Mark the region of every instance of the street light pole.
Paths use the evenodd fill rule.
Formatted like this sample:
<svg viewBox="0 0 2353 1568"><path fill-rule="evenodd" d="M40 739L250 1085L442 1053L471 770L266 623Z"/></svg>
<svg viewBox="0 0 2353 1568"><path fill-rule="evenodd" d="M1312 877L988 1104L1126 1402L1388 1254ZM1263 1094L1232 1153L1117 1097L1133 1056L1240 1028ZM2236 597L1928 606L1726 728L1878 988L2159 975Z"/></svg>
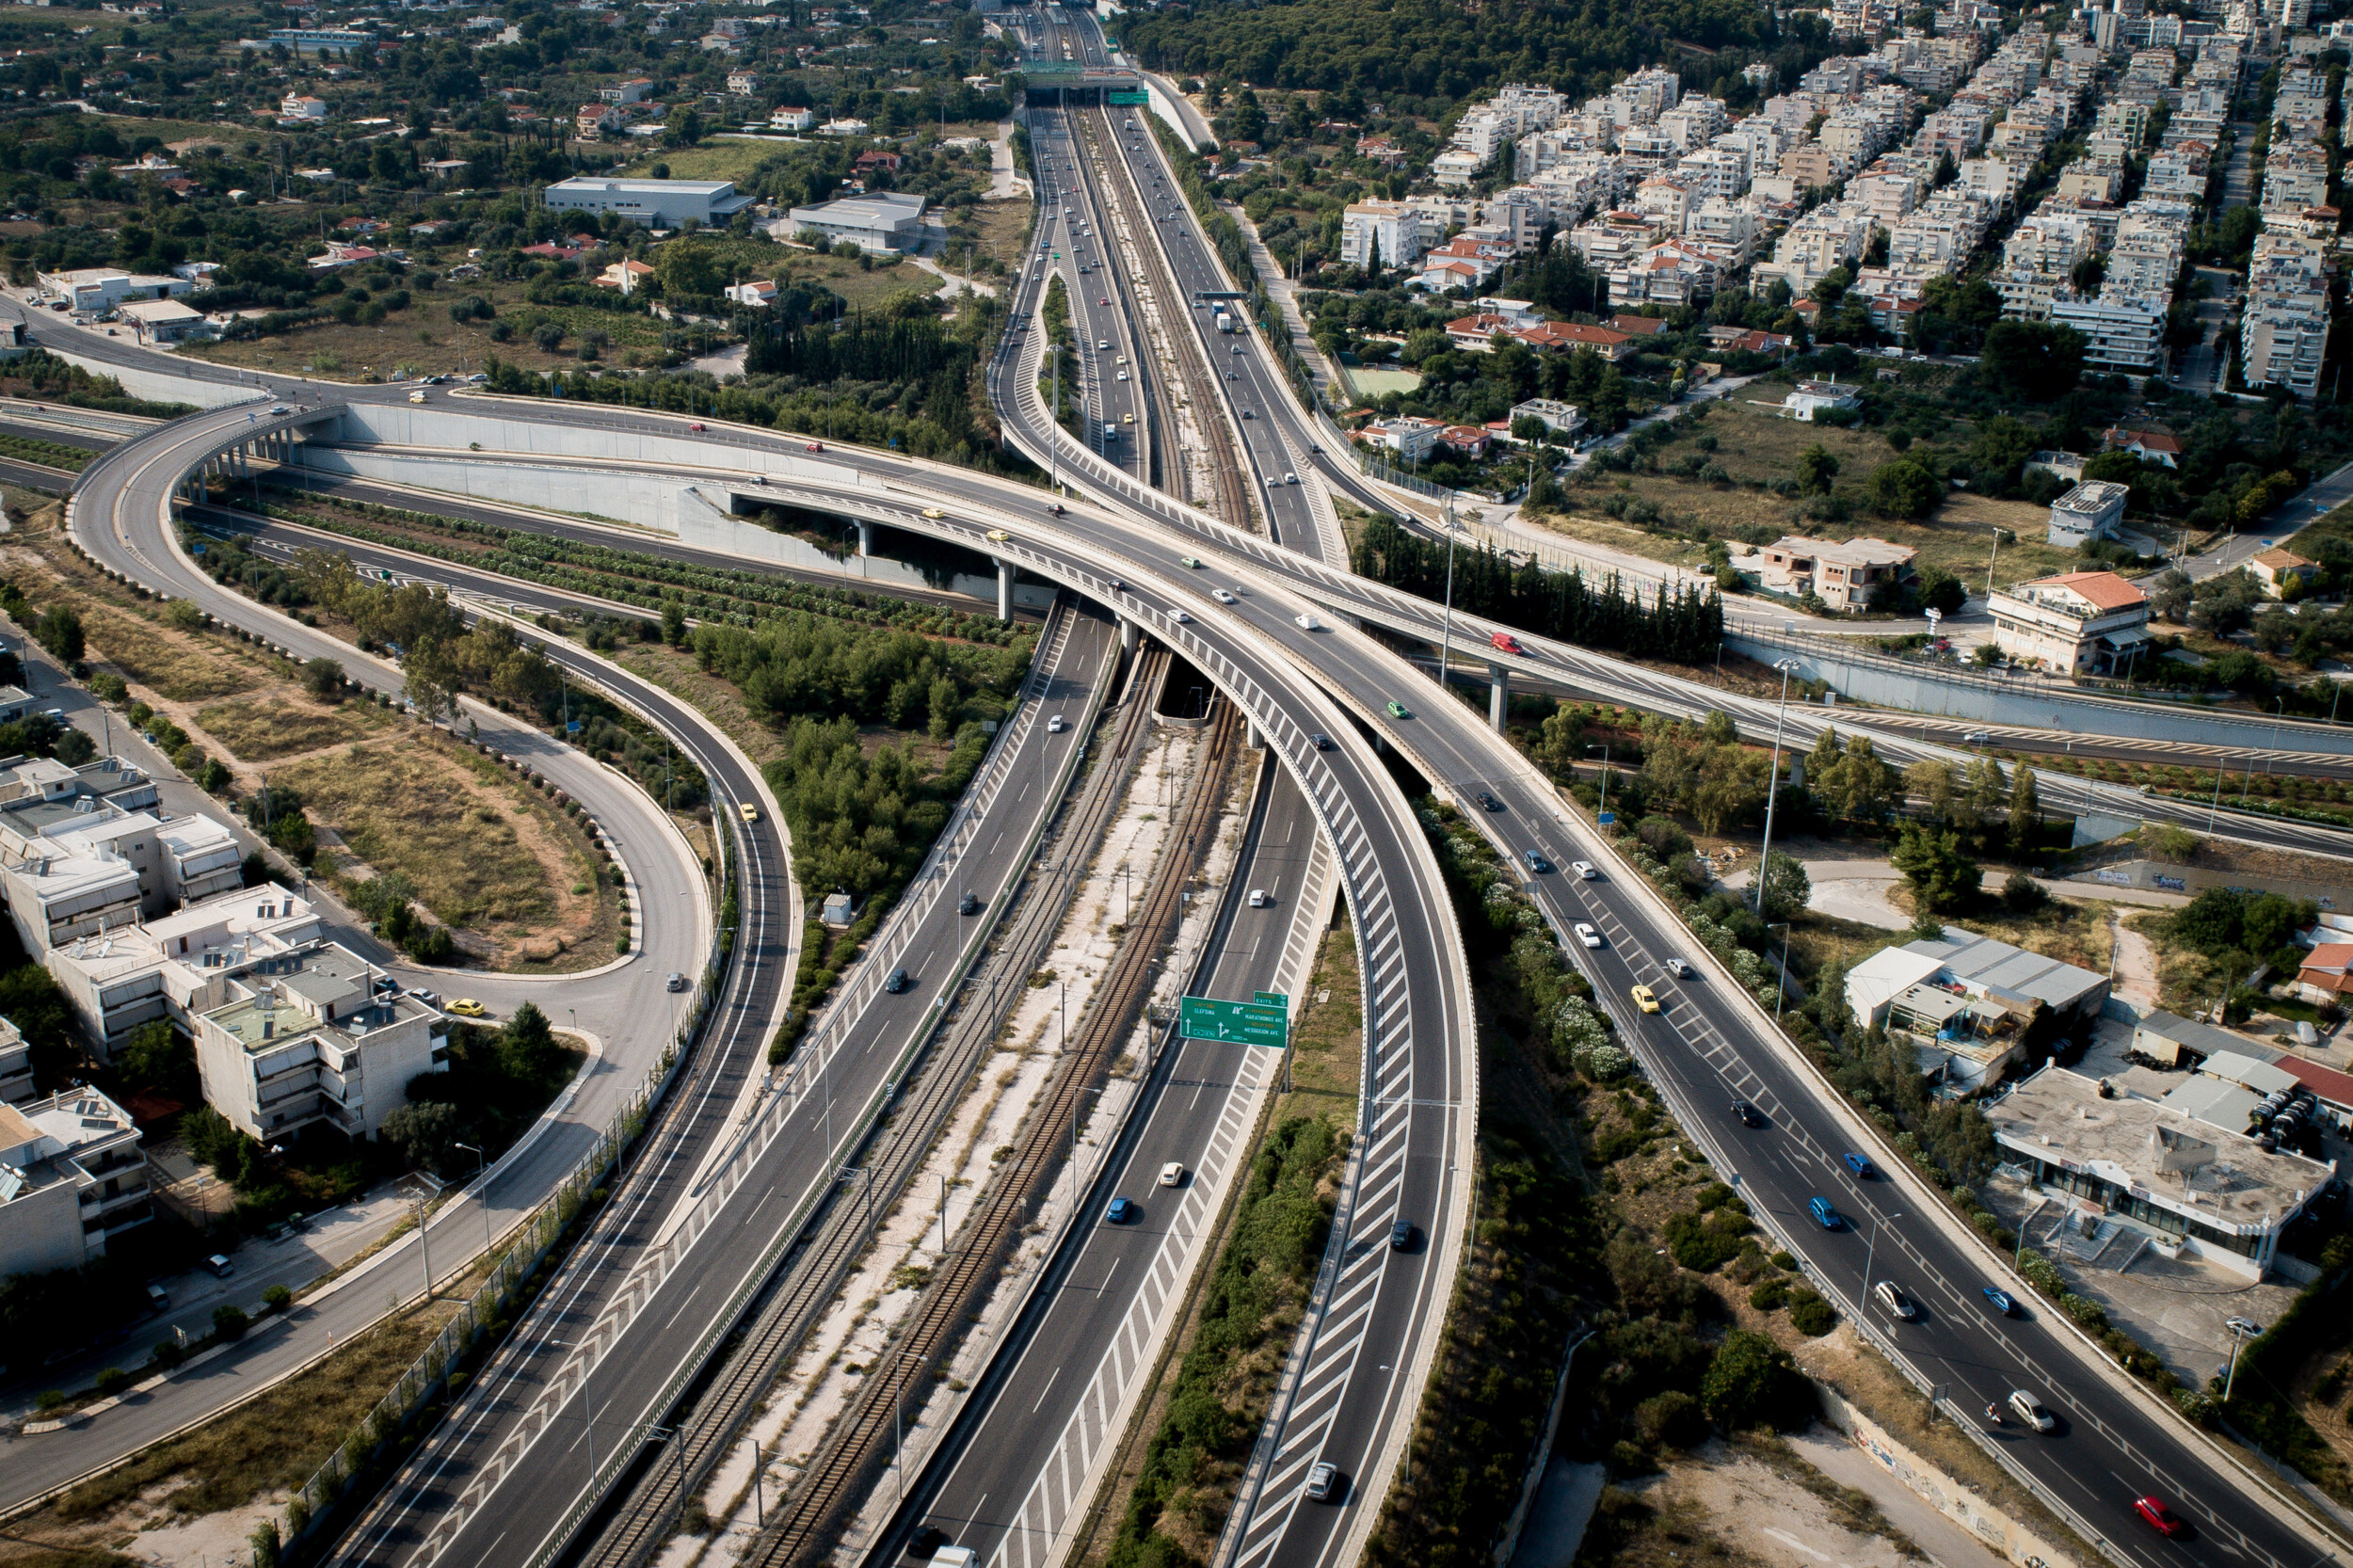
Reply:
<svg viewBox="0 0 2353 1568"><path fill-rule="evenodd" d="M1597 747L1589 744L1585 749L1588 756L1595 748L1604 752L1604 767L1600 778L1600 792L1596 811L1597 824L1606 825L1608 821L1607 812L1607 787L1611 745L1606 744Z"/></svg>
<svg viewBox="0 0 2353 1568"><path fill-rule="evenodd" d="M1451 595L1456 533L1452 513L1452 500L1450 492L1447 503L1446 526L1448 540L1448 561L1440 658L1437 678L1443 695L1447 689L1450 650Z"/></svg>
<svg viewBox="0 0 2353 1568"><path fill-rule="evenodd" d="M477 1153L477 1198L482 1208L485 1225L487 1261L493 1245L487 1186L487 1167L484 1151L480 1147L457 1141L453 1146Z"/></svg>
<svg viewBox="0 0 2353 1568"><path fill-rule="evenodd" d="M1785 935L1782 948L1780 972L1780 983L1776 992L1775 1020L1777 1025L1780 1020L1786 989L1786 973L1790 936L1790 921L1769 923L1766 928L1769 933L1773 929L1782 929Z"/></svg>
<svg viewBox="0 0 2353 1568"><path fill-rule="evenodd" d="M1785 658L1774 664L1784 677L1768 778L1768 811L1758 866L1753 881L1756 892L1755 906L1759 915L1763 913L1763 890L1769 865L1769 853L1778 792L1778 757L1785 717L1786 695L1789 677L1797 664L1793 658Z"/></svg>

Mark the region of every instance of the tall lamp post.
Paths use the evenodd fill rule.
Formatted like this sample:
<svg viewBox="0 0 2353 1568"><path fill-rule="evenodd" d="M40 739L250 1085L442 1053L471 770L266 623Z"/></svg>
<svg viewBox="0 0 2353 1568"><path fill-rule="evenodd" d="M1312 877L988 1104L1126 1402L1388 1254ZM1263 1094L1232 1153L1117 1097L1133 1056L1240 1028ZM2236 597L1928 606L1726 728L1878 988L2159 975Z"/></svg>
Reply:
<svg viewBox="0 0 2353 1568"><path fill-rule="evenodd" d="M462 1142L456 1142L453 1146L473 1152L477 1155L477 1198L483 1212L486 1240L486 1261L493 1247L487 1185L487 1167L483 1149Z"/></svg>
<svg viewBox="0 0 2353 1568"><path fill-rule="evenodd" d="M1598 825L1606 825L1610 822L1607 812L1607 789L1610 749L1610 745L1606 744L1599 746L1588 745L1585 749L1588 756L1595 749L1602 750L1604 765L1600 779L1600 792L1596 811L1596 821Z"/></svg>
<svg viewBox="0 0 2353 1568"><path fill-rule="evenodd" d="M1785 658L1776 662L1775 666L1784 676L1768 782L1768 812L1758 867L1753 881L1756 892L1756 907L1761 915L1764 884L1769 863L1769 850L1778 794L1778 759L1785 714L1788 680L1796 665L1795 658Z"/></svg>
<svg viewBox="0 0 2353 1568"><path fill-rule="evenodd" d="M1784 931L1780 970L1780 983L1776 992L1775 1020L1777 1025L1780 1020L1786 989L1786 972L1790 936L1790 921L1769 923L1766 928L1769 933L1775 928Z"/></svg>
<svg viewBox="0 0 2353 1568"><path fill-rule="evenodd" d="M2235 1364L2242 1345L2246 1337L2260 1335L2260 1328L2244 1318L2233 1317L2227 1322L2233 1337L2231 1357L2226 1372L2223 1400L2227 1405L2234 1383Z"/></svg>
<svg viewBox="0 0 2353 1568"><path fill-rule="evenodd" d="M1448 559L1440 657L1437 673L1437 680L1443 695L1447 688L1450 655L1451 592L1453 576L1456 531L1452 514L1452 501L1450 493L1448 500L1445 524L1448 537Z"/></svg>

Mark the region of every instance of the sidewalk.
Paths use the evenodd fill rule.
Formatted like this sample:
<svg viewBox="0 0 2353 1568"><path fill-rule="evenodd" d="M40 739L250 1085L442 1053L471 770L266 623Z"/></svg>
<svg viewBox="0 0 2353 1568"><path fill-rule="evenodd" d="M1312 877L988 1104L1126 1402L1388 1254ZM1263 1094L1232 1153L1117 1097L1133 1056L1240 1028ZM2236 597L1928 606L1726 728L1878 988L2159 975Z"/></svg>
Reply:
<svg viewBox="0 0 2353 1568"><path fill-rule="evenodd" d="M1331 396L1335 393L1336 370L1313 341L1297 301L1297 287L1265 246L1254 223L1240 206L1220 202L1220 210L1234 220L1243 234L1248 256L1263 287L1281 311L1293 349L1308 366L1312 380L1319 390ZM1339 388L1339 394L1345 397L1345 388Z"/></svg>

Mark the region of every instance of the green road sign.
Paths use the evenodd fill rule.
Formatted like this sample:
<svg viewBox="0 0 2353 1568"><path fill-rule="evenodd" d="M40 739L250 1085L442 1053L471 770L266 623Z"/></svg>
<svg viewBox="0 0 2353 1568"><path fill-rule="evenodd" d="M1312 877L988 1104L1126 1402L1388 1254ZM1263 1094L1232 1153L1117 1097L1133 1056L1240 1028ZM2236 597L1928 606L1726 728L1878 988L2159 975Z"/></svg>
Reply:
<svg viewBox="0 0 2353 1568"><path fill-rule="evenodd" d="M1246 1002L1187 996L1180 1000L1180 1032L1184 1038L1240 1042L1273 1048L1283 1048L1287 1042L1288 1008L1257 1001Z"/></svg>
<svg viewBox="0 0 2353 1568"><path fill-rule="evenodd" d="M1149 96L1147 92L1134 91L1112 90L1107 93L1106 98L1107 103L1113 105L1149 105Z"/></svg>
<svg viewBox="0 0 2353 1568"><path fill-rule="evenodd" d="M1289 999L1286 994L1258 991L1256 995L1256 1000L1259 1004L1288 1009Z"/></svg>

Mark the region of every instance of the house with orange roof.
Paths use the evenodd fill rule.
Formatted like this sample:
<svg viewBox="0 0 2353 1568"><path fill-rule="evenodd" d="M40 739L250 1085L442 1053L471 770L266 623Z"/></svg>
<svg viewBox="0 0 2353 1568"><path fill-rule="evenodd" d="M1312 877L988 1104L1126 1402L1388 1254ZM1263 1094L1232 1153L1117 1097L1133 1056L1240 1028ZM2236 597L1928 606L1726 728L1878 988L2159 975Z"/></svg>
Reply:
<svg viewBox="0 0 2353 1568"><path fill-rule="evenodd" d="M2110 427L2104 434L2104 450L2127 451L2141 460L2159 462L2169 468L2177 468L2185 447L2179 438L2169 432L2158 430L2137 431L2120 427Z"/></svg>
<svg viewBox="0 0 2353 1568"><path fill-rule="evenodd" d="M2146 654L2151 638L2147 627L2152 608L2145 593L2113 571L2084 571L2039 579L1994 592L1989 600L1998 647L2016 660L2040 664L2061 673L2114 674Z"/></svg>
<svg viewBox="0 0 2353 1568"><path fill-rule="evenodd" d="M2319 1005L2336 1001L2348 993L2353 993L2353 943L2324 943L2313 947L2303 959L2297 976L2297 994L2306 1000Z"/></svg>
<svg viewBox="0 0 2353 1568"><path fill-rule="evenodd" d="M2300 556L2282 547L2275 547L2257 555L2249 562L2249 568L2273 598L2284 597L2289 582L2298 582L2308 589L2319 571L2317 563Z"/></svg>

